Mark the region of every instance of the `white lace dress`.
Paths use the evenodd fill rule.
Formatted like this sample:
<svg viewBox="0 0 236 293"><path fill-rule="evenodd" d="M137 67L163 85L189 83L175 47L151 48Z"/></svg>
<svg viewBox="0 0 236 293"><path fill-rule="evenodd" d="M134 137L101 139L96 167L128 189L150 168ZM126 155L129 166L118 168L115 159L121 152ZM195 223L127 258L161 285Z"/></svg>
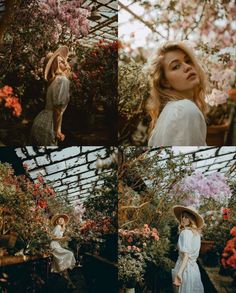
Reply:
<svg viewBox="0 0 236 293"><path fill-rule="evenodd" d="M69 102L69 85L70 83L67 77L63 75L58 75L53 81L50 85L47 90L46 103L45 109L38 114L34 120L33 125L31 131L31 144L39 146L56 146L57 142L54 130L53 112L54 106L61 106L62 108L60 123L59 128L61 129L62 116Z"/></svg>
<svg viewBox="0 0 236 293"><path fill-rule="evenodd" d="M73 252L62 247L58 241L53 240L50 244L50 247L53 257L51 269L51 272L55 272L58 273L63 271L67 269L71 269L75 266L76 260L75 260ZM56 225L53 231L53 235L59 238L63 237L63 232L60 225Z"/></svg>
<svg viewBox="0 0 236 293"><path fill-rule="evenodd" d="M202 113L195 103L187 99L181 100L168 102L162 111L151 134L148 144L150 146L206 146L206 124L205 119Z"/></svg>
<svg viewBox="0 0 236 293"><path fill-rule="evenodd" d="M196 262L198 257L201 244L201 238L199 233L195 234L189 229L185 229L179 234L178 244L179 256L175 266L172 272L173 281L178 272L182 262L184 252L188 253L189 258L186 266L183 272L182 277L182 284L179 288L175 286L176 293L204 293L203 285L201 279L199 268Z"/></svg>

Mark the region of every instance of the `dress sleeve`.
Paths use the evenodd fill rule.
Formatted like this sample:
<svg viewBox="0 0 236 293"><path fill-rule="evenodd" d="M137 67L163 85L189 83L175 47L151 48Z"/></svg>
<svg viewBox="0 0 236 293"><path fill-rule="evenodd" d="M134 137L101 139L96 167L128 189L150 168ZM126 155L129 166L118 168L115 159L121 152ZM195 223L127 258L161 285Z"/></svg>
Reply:
<svg viewBox="0 0 236 293"><path fill-rule="evenodd" d="M206 145L206 125L205 120L202 114L198 108L190 101L182 100L184 101L178 101L166 106L168 108L163 110L162 119L157 121L157 125L158 133L155 139L155 132L153 137L154 139L152 143L153 145L172 146L201 146Z"/></svg>
<svg viewBox="0 0 236 293"><path fill-rule="evenodd" d="M53 105L56 106L65 106L68 104L69 100L69 80L64 76L58 76L55 82L52 95L53 95Z"/></svg>
<svg viewBox="0 0 236 293"><path fill-rule="evenodd" d="M54 229L53 230L53 235L57 237L62 237L62 235L60 225L56 225Z"/></svg>
<svg viewBox="0 0 236 293"><path fill-rule="evenodd" d="M206 141L206 133L205 129L206 127L204 119L200 112L192 102L188 101L183 101L179 103L176 103L173 113L172 119L169 120L169 125L167 125L167 129L169 129L168 137L170 137L174 140L172 145L185 146L201 146L206 144L205 139Z"/></svg>
<svg viewBox="0 0 236 293"><path fill-rule="evenodd" d="M191 252L193 236L193 232L190 230L185 229L180 233L178 243L180 253L181 252L189 253Z"/></svg>

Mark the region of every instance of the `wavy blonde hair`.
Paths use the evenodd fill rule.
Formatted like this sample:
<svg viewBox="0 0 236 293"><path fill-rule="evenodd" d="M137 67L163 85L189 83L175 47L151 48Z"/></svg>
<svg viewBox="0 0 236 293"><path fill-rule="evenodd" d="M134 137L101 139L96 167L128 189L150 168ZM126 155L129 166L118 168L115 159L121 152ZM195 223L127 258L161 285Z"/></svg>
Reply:
<svg viewBox="0 0 236 293"><path fill-rule="evenodd" d="M189 226L187 226L192 232L196 234L197 233L201 234L201 229L198 228L196 223L196 219L194 215L186 211L183 211L181 215L181 219L180 223L178 227L179 233L185 229L187 227L183 225L182 219L183 215L188 218L190 222Z"/></svg>
<svg viewBox="0 0 236 293"><path fill-rule="evenodd" d="M173 51L178 49L182 51L189 57L193 64L199 76L200 81L199 85L195 88L193 100L205 116L207 109L207 107L204 99L205 97L207 86L207 78L205 72L196 57L192 49L186 45L186 43L182 41L176 42L170 41L166 41L157 51L152 61L149 71L150 96L147 102L146 108L151 118L150 131L153 129L159 116L161 112L165 106L169 101L178 100L183 98L176 90L170 89L165 86L165 76L163 64L164 57L167 52Z"/></svg>

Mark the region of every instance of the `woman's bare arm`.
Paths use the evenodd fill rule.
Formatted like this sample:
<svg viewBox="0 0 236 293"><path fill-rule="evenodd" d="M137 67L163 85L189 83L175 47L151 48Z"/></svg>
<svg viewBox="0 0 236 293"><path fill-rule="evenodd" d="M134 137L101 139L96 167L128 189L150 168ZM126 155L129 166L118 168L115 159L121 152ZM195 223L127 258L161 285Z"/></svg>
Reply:
<svg viewBox="0 0 236 293"><path fill-rule="evenodd" d="M61 237L57 237L53 234L49 233L49 235L52 240L59 241L67 241L68 239L68 237L67 236Z"/></svg>
<svg viewBox="0 0 236 293"><path fill-rule="evenodd" d="M184 252L183 255L183 260L179 269L178 274L178 275L182 276L182 274L187 264L189 256L188 253Z"/></svg>
<svg viewBox="0 0 236 293"><path fill-rule="evenodd" d="M63 108L60 106L55 106L53 110L53 119L54 129L57 139L61 140L63 141L65 136L61 133L61 128L62 114Z"/></svg>

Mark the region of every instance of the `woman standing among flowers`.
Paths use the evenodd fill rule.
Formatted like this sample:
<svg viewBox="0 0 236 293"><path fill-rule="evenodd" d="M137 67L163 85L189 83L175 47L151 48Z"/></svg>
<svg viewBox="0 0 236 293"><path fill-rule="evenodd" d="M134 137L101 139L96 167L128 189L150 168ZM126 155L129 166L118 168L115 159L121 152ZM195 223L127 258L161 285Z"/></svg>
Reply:
<svg viewBox="0 0 236 293"><path fill-rule="evenodd" d="M51 269L51 272L63 274L61 275L67 280L70 287L74 287L74 286L70 278L68 273L68 269L73 269L75 265L76 261L73 252L70 251L66 249L61 246L60 242L68 241L69 237L63 236L64 231L65 233L66 224L68 223L69 219L68 215L64 214L60 214L62 215L56 215L52 218L51 222L54 227L53 231L52 240L50 244L50 247L53 257Z"/></svg>
<svg viewBox="0 0 236 293"><path fill-rule="evenodd" d="M147 109L152 121L150 125L151 134L148 142L149 146L199 146L206 145L206 125L204 116L206 111L205 95L206 91L206 75L193 52L184 42L174 42L168 41L159 48L151 66L149 76L150 82L151 94L147 104Z"/></svg>
<svg viewBox="0 0 236 293"><path fill-rule="evenodd" d="M33 145L44 146L50 146L57 145L57 141L62 141L65 139L65 135L61 132L62 118L64 112L69 102L69 83L70 67L67 61L69 51L66 46L62 46L57 50L53 53L51 52L46 56L44 64L45 66L44 77L47 82L47 86L46 105L45 109L38 114L33 123L33 126L31 132L31 139Z"/></svg>
<svg viewBox="0 0 236 293"><path fill-rule="evenodd" d="M181 293L204 293L204 289L201 280L200 272L198 266L196 262L198 257L201 244L201 240L200 231L204 224L204 220L193 207L178 206L174 206L173 209L175 216L179 222L179 230L180 232L178 242L179 257L173 270L172 269L172 274L173 284L176 292Z"/></svg>

